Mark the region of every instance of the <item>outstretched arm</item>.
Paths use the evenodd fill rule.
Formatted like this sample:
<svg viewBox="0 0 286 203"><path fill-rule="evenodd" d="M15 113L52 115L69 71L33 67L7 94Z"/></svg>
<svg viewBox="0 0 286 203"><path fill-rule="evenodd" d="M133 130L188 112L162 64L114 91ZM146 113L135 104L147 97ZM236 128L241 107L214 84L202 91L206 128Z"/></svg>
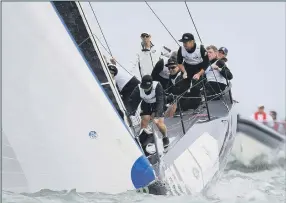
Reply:
<svg viewBox="0 0 286 203"><path fill-rule="evenodd" d="M160 59L156 64L153 70L152 71L151 75L154 80L156 80L158 77L160 72L163 70L164 66L164 60L162 59Z"/></svg>
<svg viewBox="0 0 286 203"><path fill-rule="evenodd" d="M171 55L171 49L167 48L169 47L163 46L162 49L161 54L166 57L169 58Z"/></svg>

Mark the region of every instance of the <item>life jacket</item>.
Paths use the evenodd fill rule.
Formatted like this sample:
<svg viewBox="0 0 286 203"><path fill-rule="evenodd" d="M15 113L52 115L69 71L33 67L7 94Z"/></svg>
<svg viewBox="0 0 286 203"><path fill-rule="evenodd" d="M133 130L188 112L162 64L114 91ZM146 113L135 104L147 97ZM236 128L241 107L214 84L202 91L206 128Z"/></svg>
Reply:
<svg viewBox="0 0 286 203"><path fill-rule="evenodd" d="M226 85L227 84L226 80L222 75L219 70L214 70L211 66L211 65L215 64L220 60L216 60L215 62L210 65L209 66L206 70L205 72L206 78L207 76L207 81L216 82L222 83Z"/></svg>
<svg viewBox="0 0 286 203"><path fill-rule="evenodd" d="M119 91L123 91L122 90L128 82L132 79L133 75L132 75L124 69L123 68L119 66L117 69L118 69L118 73L117 74L114 78L116 82L117 86L118 84Z"/></svg>
<svg viewBox="0 0 286 203"><path fill-rule="evenodd" d="M140 87L140 84L138 84L140 92L140 96L143 100L144 102L149 103L155 103L156 101L156 88L158 83L157 81L153 81L152 89L150 94L147 95L144 90Z"/></svg>
<svg viewBox="0 0 286 203"><path fill-rule="evenodd" d="M184 60L187 64L194 65L201 64L199 63L203 62L203 59L201 55L201 46L200 44L196 44L196 47L194 52L192 53L188 53L186 49L185 50L184 46L181 46L181 52L182 56L184 59Z"/></svg>
<svg viewBox="0 0 286 203"><path fill-rule="evenodd" d="M265 122L267 118L267 116L265 112L263 112L262 114L263 118L264 123ZM256 112L254 115L255 120L258 120L258 115L262 113Z"/></svg>

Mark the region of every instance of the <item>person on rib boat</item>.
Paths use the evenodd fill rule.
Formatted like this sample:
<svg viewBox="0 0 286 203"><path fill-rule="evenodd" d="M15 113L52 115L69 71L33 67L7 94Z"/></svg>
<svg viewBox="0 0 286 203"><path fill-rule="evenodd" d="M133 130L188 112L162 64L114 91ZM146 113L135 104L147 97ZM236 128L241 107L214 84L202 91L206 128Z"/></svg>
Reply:
<svg viewBox="0 0 286 203"><path fill-rule="evenodd" d="M226 63L227 60L225 56L218 58L218 50L216 46L212 45L211 45L206 48L207 51L210 64L206 71L205 72L206 77L208 82L206 84L207 94L209 95L213 95L220 94L221 91L225 90L225 89L227 85L227 80L232 80L233 76Z"/></svg>
<svg viewBox="0 0 286 203"><path fill-rule="evenodd" d="M145 75L142 79L141 84L136 87L132 93L129 100L130 105L130 109L128 111L130 115L134 115L137 108L140 102L142 101L141 106L141 129L147 129L149 121L153 118L154 123L155 123L163 136L163 144L166 148L169 144L169 139L167 136L167 130L166 126L164 122L164 114L165 98L164 91L162 85L158 82L153 80L151 75Z"/></svg>
<svg viewBox="0 0 286 203"><path fill-rule="evenodd" d="M283 121L279 121L277 117L277 112L273 110L269 112L269 115L272 117L273 121L273 129L278 132L282 134L285 134L286 132L286 128L284 127L285 123Z"/></svg>
<svg viewBox="0 0 286 203"><path fill-rule="evenodd" d="M273 120L271 116L264 111L265 108L264 105L260 104L259 106L258 104L258 110L251 116L252 118L253 119L259 122L263 122L262 123L271 127L273 127Z"/></svg>
<svg viewBox="0 0 286 203"><path fill-rule="evenodd" d="M148 33L143 33L140 35L141 41L142 39L141 46L141 50L136 56L136 61L132 71L132 72L135 76L138 70L141 79L144 75L151 75L153 69L158 61L164 56L168 58L170 57L171 51L170 49L164 46L162 47L158 47L154 45L151 41L151 35Z"/></svg>

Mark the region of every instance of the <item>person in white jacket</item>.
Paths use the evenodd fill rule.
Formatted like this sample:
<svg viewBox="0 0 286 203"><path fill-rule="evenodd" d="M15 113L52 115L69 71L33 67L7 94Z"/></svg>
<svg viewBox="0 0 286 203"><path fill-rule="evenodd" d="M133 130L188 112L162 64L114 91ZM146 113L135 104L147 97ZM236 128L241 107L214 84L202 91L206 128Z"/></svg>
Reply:
<svg viewBox="0 0 286 203"><path fill-rule="evenodd" d="M104 55L104 57L107 63L109 69L111 73L116 84L116 86L120 94L124 104L127 109L129 104L128 102L129 98L129 97L135 88L136 87L140 84L140 82L134 75L130 73L125 69L123 67L119 66L116 65L116 60L113 58L112 57L109 61Z"/></svg>
<svg viewBox="0 0 286 203"><path fill-rule="evenodd" d="M155 46L151 41L151 35L147 33L142 33L140 37L141 37L142 42L141 43L141 50L136 56L136 60L133 67L132 73L135 75L138 70L141 79L144 75L151 75L153 69L158 61L164 56L168 58L169 58L171 54L171 50L168 48L164 46L160 47Z"/></svg>

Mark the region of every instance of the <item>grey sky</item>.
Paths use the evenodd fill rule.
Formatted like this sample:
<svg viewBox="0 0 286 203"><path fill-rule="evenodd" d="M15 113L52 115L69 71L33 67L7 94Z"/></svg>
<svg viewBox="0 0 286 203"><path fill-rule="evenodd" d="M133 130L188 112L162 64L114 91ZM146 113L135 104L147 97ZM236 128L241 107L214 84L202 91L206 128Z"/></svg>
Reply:
<svg viewBox="0 0 286 203"><path fill-rule="evenodd" d="M274 109L278 112L280 118L285 118L285 3L271 2L247 3L238 3L224 2L214 3L206 2L202 3L194 2L188 2L189 8L192 14L204 44L215 44L217 47L224 46L229 49L229 66L233 73L234 77L232 81L234 98L240 102L238 109L242 115L249 116L256 110L257 105L261 103L265 105L267 111ZM140 35L143 31L151 33L153 43L157 45L164 45L172 49L177 50L178 46L144 2L123 3L119 2L93 2L92 4L113 54L116 58L125 68L130 69L131 65L130 61L135 60L135 53L140 50ZM180 39L181 35L185 32L191 32L196 34L186 8L184 2L151 2L150 5L165 24L176 39ZM104 44L104 41L88 3L81 2L83 6L93 30ZM198 37L195 38L199 41Z"/></svg>

